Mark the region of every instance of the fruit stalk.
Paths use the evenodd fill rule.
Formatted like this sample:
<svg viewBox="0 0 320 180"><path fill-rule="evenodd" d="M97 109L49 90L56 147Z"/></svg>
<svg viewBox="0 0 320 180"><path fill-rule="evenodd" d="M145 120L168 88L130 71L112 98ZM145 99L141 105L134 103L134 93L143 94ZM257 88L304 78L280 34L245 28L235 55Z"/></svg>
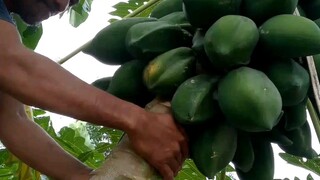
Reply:
<svg viewBox="0 0 320 180"><path fill-rule="evenodd" d="M136 9L131 13L123 17L123 19L137 16L139 14L151 7L160 1L162 0L150 0L145 4ZM90 40L78 48L76 49L66 56L58 61L56 62L61 65L83 50L86 46L90 44L91 40Z"/></svg>

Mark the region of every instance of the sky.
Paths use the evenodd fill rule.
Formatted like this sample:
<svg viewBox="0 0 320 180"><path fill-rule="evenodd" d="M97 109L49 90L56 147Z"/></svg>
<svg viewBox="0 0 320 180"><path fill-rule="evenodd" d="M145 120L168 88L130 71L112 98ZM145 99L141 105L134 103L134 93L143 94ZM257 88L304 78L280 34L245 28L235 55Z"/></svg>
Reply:
<svg viewBox="0 0 320 180"><path fill-rule="evenodd" d="M61 19L57 16L51 18L43 22L43 27L44 33L35 51L50 58L54 61L58 61L59 60L94 37L96 33L109 24L107 20L111 17L108 13L113 10L112 6L118 1L112 0L94 0L92 6L91 12L86 22L77 28L73 28L68 21L68 16L65 16ZM92 57L81 53L80 53L61 66L85 82L90 83L99 78L103 77L112 76L113 74L119 66L111 66L100 63ZM274 178L277 179L289 178L293 180L295 176L299 177L301 179L305 179L310 172L288 164L276 154L281 151L278 147L274 145L275 159L275 174ZM52 113L50 113L54 128L57 130L75 121L74 119ZM319 154L320 146L312 127L313 141L313 147ZM315 179L320 178L311 173Z"/></svg>

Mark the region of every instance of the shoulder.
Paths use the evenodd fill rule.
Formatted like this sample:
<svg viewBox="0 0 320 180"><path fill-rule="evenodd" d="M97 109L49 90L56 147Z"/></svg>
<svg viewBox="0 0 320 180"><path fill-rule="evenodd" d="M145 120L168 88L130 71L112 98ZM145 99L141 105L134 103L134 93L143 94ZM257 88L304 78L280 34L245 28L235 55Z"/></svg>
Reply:
<svg viewBox="0 0 320 180"><path fill-rule="evenodd" d="M0 0L0 20L4 20L5 21L13 24L13 21L11 16L10 15L9 11L8 11L6 6L3 1L4 0Z"/></svg>

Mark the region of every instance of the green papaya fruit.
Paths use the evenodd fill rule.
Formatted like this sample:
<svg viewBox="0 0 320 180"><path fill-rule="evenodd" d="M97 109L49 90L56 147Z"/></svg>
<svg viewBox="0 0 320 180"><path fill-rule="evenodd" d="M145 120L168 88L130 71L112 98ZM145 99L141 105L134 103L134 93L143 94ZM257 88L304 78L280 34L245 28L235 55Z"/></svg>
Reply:
<svg viewBox="0 0 320 180"><path fill-rule="evenodd" d="M208 127L202 131L197 134L191 146L191 152L190 156L193 161L200 172L205 176L209 178L212 178L230 163L234 156L236 150L237 144L237 132L235 128L226 124L227 123L222 123L212 127Z"/></svg>
<svg viewBox="0 0 320 180"><path fill-rule="evenodd" d="M143 79L143 73L145 66L146 68L147 63L144 62L139 60L134 60L127 62L122 65L118 68L114 74L107 91L111 94L123 100L131 102L140 106L143 107L148 103L154 98L154 95L150 93L145 85L144 86Z"/></svg>
<svg viewBox="0 0 320 180"><path fill-rule="evenodd" d="M220 18L226 15L235 14L239 14L240 8L241 0L183 0L183 9L186 14L187 17L192 26L199 28L203 28L205 29L209 28L212 24Z"/></svg>
<svg viewBox="0 0 320 180"><path fill-rule="evenodd" d="M257 180L255 179L262 180L273 180L274 174L274 156L272 147L270 142L266 141L268 140L258 139L260 140L256 140L252 141L252 143L254 151L254 158L255 156L254 162L252 167L248 172L244 172L239 169L236 168L236 172L240 180Z"/></svg>
<svg viewBox="0 0 320 180"><path fill-rule="evenodd" d="M283 127L288 131L293 130L302 126L307 120L307 111L306 107L307 103L307 98L305 98L302 102L294 106L284 107L285 126Z"/></svg>
<svg viewBox="0 0 320 180"><path fill-rule="evenodd" d="M309 74L304 68L292 59L283 60L272 62L265 72L269 78L275 85L279 91L281 95L282 101L283 106L292 106L296 105L300 103L304 100L307 95L310 83L310 79Z"/></svg>
<svg viewBox="0 0 320 180"><path fill-rule="evenodd" d="M251 141L250 135L247 133L242 131L238 131L237 142L237 147L236 152L233 158L232 163L234 164L235 168L239 169L243 172L247 172L252 168L254 161L254 150Z"/></svg>
<svg viewBox="0 0 320 180"><path fill-rule="evenodd" d="M185 13L181 11L177 11L179 12L174 12L167 15L163 17L158 19L160 21L165 21L171 24L177 25L184 29L192 34L193 34L195 30L194 29L189 22L186 17Z"/></svg>
<svg viewBox="0 0 320 180"><path fill-rule="evenodd" d="M214 23L208 30L205 35L204 40L204 45L205 51L212 63L214 67L225 69L230 68L241 65L247 65L250 61L251 55L253 52L259 39L259 34L258 29L254 22L248 18L243 16L235 15L228 15L221 18Z"/></svg>
<svg viewBox="0 0 320 180"><path fill-rule="evenodd" d="M93 85L93 86L98 88L104 91L108 91L107 90L112 79L112 77L102 77L104 78L100 78L92 82L91 85Z"/></svg>
<svg viewBox="0 0 320 180"><path fill-rule="evenodd" d="M133 26L129 29L127 34L126 41L127 49L132 55L138 59L143 59L149 61L159 55L163 53L172 49L180 47L185 46L187 47L191 45L192 35L178 26L164 21L158 21L154 22L150 22L140 23Z"/></svg>
<svg viewBox="0 0 320 180"><path fill-rule="evenodd" d="M178 87L186 80L191 77L195 75L195 57L193 52L190 48L184 47L178 47L180 48L173 49L162 54L158 56L150 62L144 70L143 80L149 90L159 96L166 97L172 97Z"/></svg>
<svg viewBox="0 0 320 180"><path fill-rule="evenodd" d="M220 78L208 75L202 74L190 78L183 82L178 88L174 94L171 103L172 111L176 121L181 124L197 124L205 122L212 119L219 111L218 103L213 98L213 92L217 85L219 79Z"/></svg>
<svg viewBox="0 0 320 180"><path fill-rule="evenodd" d="M236 127L244 131L253 132L269 131L278 123L282 108L282 100L279 91L269 78L262 72L248 67L240 67L229 72L223 77L218 86L218 101L221 109L227 120Z"/></svg>
<svg viewBox="0 0 320 180"><path fill-rule="evenodd" d="M295 129L296 130L286 131L284 130L285 135L291 140L292 140L293 144L288 146L279 145L280 148L287 153L293 155L306 158L311 159L317 156L317 154L312 147L312 139L310 127L308 121L306 121L303 126L300 127Z"/></svg>
<svg viewBox="0 0 320 180"><path fill-rule="evenodd" d="M182 0L162 0L159 4L158 3L152 11L150 15L150 17L158 18L158 19L164 16L174 12L181 11L182 11Z"/></svg>
<svg viewBox="0 0 320 180"><path fill-rule="evenodd" d="M316 19L320 18L320 0L312 0L310 1L301 1L300 5L304 11L306 15L306 17L312 20L316 20Z"/></svg>
<svg viewBox="0 0 320 180"><path fill-rule="evenodd" d="M116 21L107 26L98 32L89 44L83 50L84 53L92 56L102 63L110 65L120 65L124 63L133 59L132 55L128 52L125 43L126 36L128 31L130 27L134 25L143 22L154 21L157 19L153 18L137 17L132 17L134 18L129 18Z"/></svg>
<svg viewBox="0 0 320 180"><path fill-rule="evenodd" d="M269 19L260 26L259 30L260 34L259 45L264 51L264 53L275 56L280 57L291 58L302 57L311 55L320 54L320 29L315 22L307 18L299 16L283 14L275 16Z"/></svg>
<svg viewBox="0 0 320 180"><path fill-rule="evenodd" d="M298 2L298 0L280 0L282 1L276 0L242 0L242 5L241 14L251 19L258 25L260 25L271 17L282 14L293 14L297 6Z"/></svg>

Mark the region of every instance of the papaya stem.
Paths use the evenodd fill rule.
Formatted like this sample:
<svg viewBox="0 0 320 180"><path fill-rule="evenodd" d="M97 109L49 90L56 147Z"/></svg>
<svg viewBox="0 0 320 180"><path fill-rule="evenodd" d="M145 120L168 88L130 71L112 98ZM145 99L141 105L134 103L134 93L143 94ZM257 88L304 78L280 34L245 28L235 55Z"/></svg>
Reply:
<svg viewBox="0 0 320 180"><path fill-rule="evenodd" d="M312 85L313 91L315 98L316 103L318 112L320 112L320 89L319 78L317 74L317 72L314 61L313 56L308 56L307 59L309 69Z"/></svg>
<svg viewBox="0 0 320 180"><path fill-rule="evenodd" d="M315 131L316 132L319 143L320 143L320 123L319 118L309 98L308 97L307 104L307 108L310 115L310 117L312 121Z"/></svg>
<svg viewBox="0 0 320 180"><path fill-rule="evenodd" d="M74 56L78 54L80 52L87 46L90 44L91 40L87 42L78 48L76 49L66 56L58 61L56 62L61 65L70 59Z"/></svg>
<svg viewBox="0 0 320 180"><path fill-rule="evenodd" d="M145 4L141 6L136 9L131 13L123 17L123 19L126 18L134 17L146 10L152 6L162 0L150 0ZM92 40L90 40L78 48L76 49L66 56L58 61L56 62L60 65L64 63L80 52L87 46L89 45Z"/></svg>

